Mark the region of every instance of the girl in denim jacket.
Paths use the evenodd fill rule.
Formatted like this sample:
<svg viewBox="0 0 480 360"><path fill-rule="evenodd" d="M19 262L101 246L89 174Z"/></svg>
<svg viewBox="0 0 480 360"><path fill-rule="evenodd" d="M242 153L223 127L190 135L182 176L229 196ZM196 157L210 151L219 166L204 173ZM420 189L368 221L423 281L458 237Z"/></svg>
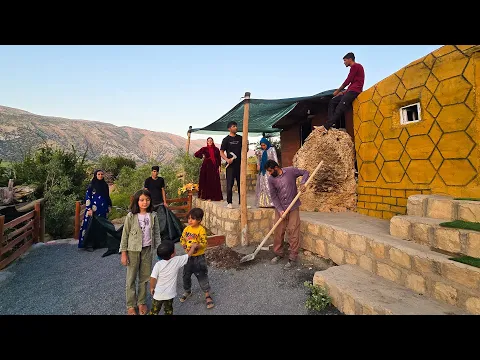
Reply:
<svg viewBox="0 0 480 360"><path fill-rule="evenodd" d="M151 196L148 190L142 189L135 193L131 206L131 210L127 215L125 219L119 252L121 252L121 264L127 267L126 282L126 297L127 313L130 315L136 315L136 309L137 305L140 316L148 313L146 302L147 291L147 287L152 269L152 263L153 255L161 241L160 234L160 229L156 212L152 211L153 207L151 200ZM138 274L138 295L136 290L137 286L136 280Z"/></svg>

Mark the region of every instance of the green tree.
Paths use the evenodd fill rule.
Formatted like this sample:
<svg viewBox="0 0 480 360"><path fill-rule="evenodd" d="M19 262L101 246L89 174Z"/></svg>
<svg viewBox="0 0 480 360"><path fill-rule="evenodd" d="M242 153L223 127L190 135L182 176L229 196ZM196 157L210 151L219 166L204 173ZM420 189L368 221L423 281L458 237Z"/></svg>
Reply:
<svg viewBox="0 0 480 360"><path fill-rule="evenodd" d="M108 173L112 174L112 180L115 180L119 176L120 172L123 167L128 167L134 169L136 168L136 162L132 159L120 156L112 157L104 155L99 158L98 163L98 167Z"/></svg>
<svg viewBox="0 0 480 360"><path fill-rule="evenodd" d="M32 198L45 198L45 231L55 238L71 236L72 231L73 217L75 209L75 201L83 199L87 185L89 181L85 164L86 151L81 157L77 154L74 147L68 151L45 145L36 151L26 153L22 162L16 163L13 166L17 184L24 184L33 185L37 188Z"/></svg>

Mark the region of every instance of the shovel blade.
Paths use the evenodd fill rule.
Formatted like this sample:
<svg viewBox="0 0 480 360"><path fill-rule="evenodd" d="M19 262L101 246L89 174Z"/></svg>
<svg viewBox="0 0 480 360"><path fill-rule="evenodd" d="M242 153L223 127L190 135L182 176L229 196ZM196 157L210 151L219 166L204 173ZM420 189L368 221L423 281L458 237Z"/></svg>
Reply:
<svg viewBox="0 0 480 360"><path fill-rule="evenodd" d="M241 263L253 260L255 258L255 254L249 254L245 256L240 259L240 263Z"/></svg>

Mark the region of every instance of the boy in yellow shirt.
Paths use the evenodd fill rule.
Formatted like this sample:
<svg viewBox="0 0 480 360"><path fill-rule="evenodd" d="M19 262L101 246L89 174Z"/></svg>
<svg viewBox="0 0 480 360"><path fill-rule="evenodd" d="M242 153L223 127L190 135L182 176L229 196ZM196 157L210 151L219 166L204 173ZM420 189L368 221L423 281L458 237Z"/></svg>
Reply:
<svg viewBox="0 0 480 360"><path fill-rule="evenodd" d="M188 220L188 225L183 231L180 242L186 252L189 252L190 248L193 243L198 243L199 245L195 252L189 258L187 263L183 269L183 280L184 294L179 298L180 302L184 302L192 294L191 289L192 284L191 277L193 273L196 276L200 286L205 295L207 309L213 308L214 304L213 300L209 292L210 288L206 258L204 253L207 246L207 236L205 228L200 224L203 218L204 214L203 210L199 208L192 208L187 216Z"/></svg>

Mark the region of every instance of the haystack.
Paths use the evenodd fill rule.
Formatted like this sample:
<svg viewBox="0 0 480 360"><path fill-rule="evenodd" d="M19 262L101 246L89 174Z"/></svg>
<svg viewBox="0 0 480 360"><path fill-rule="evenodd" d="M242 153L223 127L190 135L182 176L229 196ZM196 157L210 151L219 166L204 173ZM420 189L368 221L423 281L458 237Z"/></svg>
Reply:
<svg viewBox="0 0 480 360"><path fill-rule="evenodd" d="M311 184L304 194L301 195L300 199L302 203L300 210L305 211L334 212L340 212L355 209L356 205L355 155L354 145L351 136L342 130L332 129L324 136L320 130L314 130L307 138L303 146L298 150L293 159L293 166L308 170L311 174L320 161L323 160L323 165L311 181Z"/></svg>

